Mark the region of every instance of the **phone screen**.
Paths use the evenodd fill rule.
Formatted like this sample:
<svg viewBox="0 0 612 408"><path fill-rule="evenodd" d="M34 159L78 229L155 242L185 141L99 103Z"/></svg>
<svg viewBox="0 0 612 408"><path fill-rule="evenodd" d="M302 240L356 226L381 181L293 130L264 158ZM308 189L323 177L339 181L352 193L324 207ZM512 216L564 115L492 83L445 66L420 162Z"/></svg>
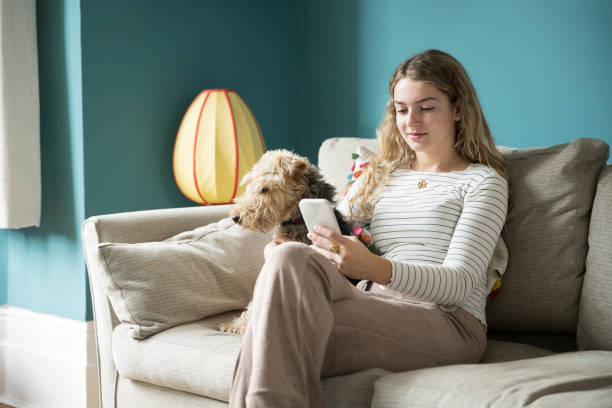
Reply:
<svg viewBox="0 0 612 408"><path fill-rule="evenodd" d="M332 204L327 199L302 199L299 203L299 207L306 225L309 232L313 232L314 225L319 225L327 227L336 231L340 232L337 220L334 213Z"/></svg>

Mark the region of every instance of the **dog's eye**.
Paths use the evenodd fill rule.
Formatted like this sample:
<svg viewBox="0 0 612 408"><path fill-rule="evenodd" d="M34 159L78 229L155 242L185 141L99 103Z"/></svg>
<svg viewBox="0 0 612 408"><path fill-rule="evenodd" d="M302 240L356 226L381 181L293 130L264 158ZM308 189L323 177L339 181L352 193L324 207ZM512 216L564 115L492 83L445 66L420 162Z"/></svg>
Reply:
<svg viewBox="0 0 612 408"><path fill-rule="evenodd" d="M264 187L259 191L262 193L266 193L270 190L269 189L268 187Z"/></svg>

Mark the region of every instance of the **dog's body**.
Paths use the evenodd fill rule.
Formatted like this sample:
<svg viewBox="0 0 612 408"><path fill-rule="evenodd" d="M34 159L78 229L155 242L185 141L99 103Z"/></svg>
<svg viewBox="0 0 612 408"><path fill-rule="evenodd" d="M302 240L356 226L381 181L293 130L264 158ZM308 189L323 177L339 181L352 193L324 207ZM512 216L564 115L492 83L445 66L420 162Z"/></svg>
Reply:
<svg viewBox="0 0 612 408"><path fill-rule="evenodd" d="M230 216L236 223L249 230L264 232L274 229L274 237L286 236L291 240L311 244L307 236L307 229L298 206L299 201L304 198L324 198L333 203L336 190L333 186L326 182L317 167L309 163L308 159L299 156L287 150L273 150L265 153L241 182L247 185L245 194L236 200L236 205L231 211ZM248 321L250 302L243 314L230 323L223 323L218 327L222 331L244 334ZM345 236L350 234L351 226L338 211L334 210L341 231Z"/></svg>
<svg viewBox="0 0 612 408"><path fill-rule="evenodd" d="M245 194L236 201L236 205L232 210L230 215L234 221L244 228L255 231L267 232L274 229L274 237L287 236L292 240L309 244L312 242L307 238L307 229L298 206L299 201L304 198L324 198L333 203L336 192L336 188L325 181L318 168L310 163L307 158L301 157L287 150L273 150L265 153L241 182L248 185ZM343 234L350 234L350 229L344 218L338 211L334 210L338 223Z"/></svg>

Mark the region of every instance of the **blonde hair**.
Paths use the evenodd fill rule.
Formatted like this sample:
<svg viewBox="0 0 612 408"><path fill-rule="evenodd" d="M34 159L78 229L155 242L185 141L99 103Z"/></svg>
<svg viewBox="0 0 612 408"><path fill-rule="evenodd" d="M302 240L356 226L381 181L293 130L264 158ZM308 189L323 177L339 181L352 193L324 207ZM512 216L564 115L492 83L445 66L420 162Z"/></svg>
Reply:
<svg viewBox="0 0 612 408"><path fill-rule="evenodd" d="M430 83L447 96L452 104L456 105L461 118L456 124L454 148L461 158L471 163L480 163L492 168L508 181L504 158L496 147L472 83L467 73L460 63L453 56L438 50L427 50L401 63L395 71L389 83L390 98L386 105L384 118L377 128L379 151L362 176L366 179L361 185L361 191L356 192L348 202L351 209L358 199L361 212L370 216L373 210L373 203L384 187L388 174L401 166L408 166L416 156L398 130L396 123L396 114L393 98L395 86L403 78Z"/></svg>

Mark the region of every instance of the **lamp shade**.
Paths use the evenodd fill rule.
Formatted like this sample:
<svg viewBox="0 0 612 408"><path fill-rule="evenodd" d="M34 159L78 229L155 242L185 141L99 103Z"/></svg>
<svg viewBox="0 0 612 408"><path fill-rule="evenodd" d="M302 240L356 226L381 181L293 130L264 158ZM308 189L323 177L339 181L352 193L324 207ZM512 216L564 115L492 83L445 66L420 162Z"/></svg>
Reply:
<svg viewBox="0 0 612 408"><path fill-rule="evenodd" d="M231 203L235 198L243 193L245 187L239 185L240 181L265 151L265 147L259 126L251 111L243 100L234 90L224 89L203 90L190 105L183 118L177 133L173 155L173 170L176 182L181 192L190 199L201 204L220 204Z"/></svg>

